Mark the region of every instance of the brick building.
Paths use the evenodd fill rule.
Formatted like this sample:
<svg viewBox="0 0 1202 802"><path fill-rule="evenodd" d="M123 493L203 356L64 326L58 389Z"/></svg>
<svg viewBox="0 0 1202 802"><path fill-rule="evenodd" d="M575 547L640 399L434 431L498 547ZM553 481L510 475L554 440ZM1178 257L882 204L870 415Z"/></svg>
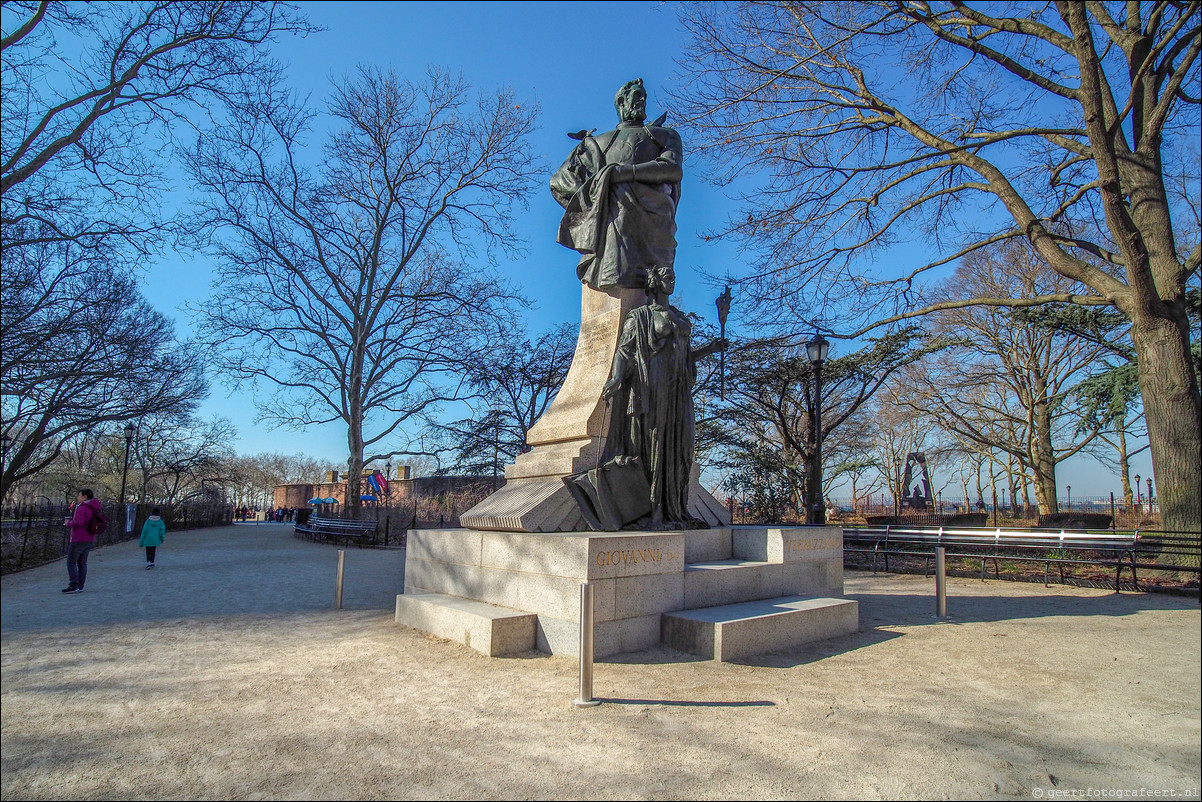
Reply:
<svg viewBox="0 0 1202 802"><path fill-rule="evenodd" d="M327 472L326 481L318 484L306 483L289 484L276 486L273 492L273 507L305 509L308 505L309 500L316 497L337 499L339 505L345 505L348 491L348 480L340 477L339 471L332 470ZM412 498L414 480L412 479L410 466L399 466L397 478L389 481L388 498L381 501L395 503ZM377 495L364 476L361 480L360 495Z"/></svg>

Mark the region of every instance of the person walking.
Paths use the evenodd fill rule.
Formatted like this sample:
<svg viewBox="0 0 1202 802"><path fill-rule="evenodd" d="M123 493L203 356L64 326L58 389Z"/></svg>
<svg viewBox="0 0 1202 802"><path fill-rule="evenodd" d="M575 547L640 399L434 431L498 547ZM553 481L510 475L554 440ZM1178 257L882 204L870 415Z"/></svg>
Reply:
<svg viewBox="0 0 1202 802"><path fill-rule="evenodd" d="M69 585L61 593L78 593L83 592L86 579L88 554L95 544L96 533L103 530L108 523L101 511L102 505L100 501L94 498L93 491L87 488L80 489L72 516L64 519L64 524L69 527L69 544L67 556L67 564L69 576Z"/></svg>
<svg viewBox="0 0 1202 802"><path fill-rule="evenodd" d="M155 563L156 549L165 541L165 523L160 516L160 508L153 508L151 514L144 524L140 537L138 546L145 548L147 562L145 570L153 570Z"/></svg>

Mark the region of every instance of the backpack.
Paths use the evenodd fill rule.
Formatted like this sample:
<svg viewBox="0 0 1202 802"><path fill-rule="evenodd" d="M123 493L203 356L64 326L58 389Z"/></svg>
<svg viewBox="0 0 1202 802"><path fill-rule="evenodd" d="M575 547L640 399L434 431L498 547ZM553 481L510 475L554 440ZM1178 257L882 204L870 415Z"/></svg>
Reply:
<svg viewBox="0 0 1202 802"><path fill-rule="evenodd" d="M92 516L87 525L87 532L94 538L99 536L105 533L108 527L109 521L107 517L99 510L94 510Z"/></svg>

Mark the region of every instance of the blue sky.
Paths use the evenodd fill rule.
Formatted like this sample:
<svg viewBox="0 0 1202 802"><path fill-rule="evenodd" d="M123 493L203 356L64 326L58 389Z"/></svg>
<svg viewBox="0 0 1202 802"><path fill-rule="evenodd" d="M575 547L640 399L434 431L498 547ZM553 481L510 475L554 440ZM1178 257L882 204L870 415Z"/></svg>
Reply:
<svg viewBox="0 0 1202 802"><path fill-rule="evenodd" d="M542 154L549 176L572 148L566 132L587 128L608 129L615 121L612 98L619 85L640 76L649 92L648 115L653 118L665 111L666 92L679 72L674 60L685 39L672 4L655 2L309 2L302 7L326 31L277 43L273 53L287 65L289 82L319 109L330 92L331 80L351 72L357 64L373 64L417 79L432 64L461 71L470 83L484 89L507 85L521 98L541 105L540 126L531 133L535 151ZM528 327L535 334L563 322L579 324L580 286L574 271L577 255L553 241L562 211L543 185L530 199L530 207L516 226L528 243L525 257L497 265L534 303ZM741 259L734 246L703 241L702 232L720 226L733 205L718 188L705 182L690 160L685 139L685 179L678 219L677 306L714 320L714 299L721 289L702 284L700 270L720 273ZM346 460L345 426L329 425L300 431L270 430L254 423L255 412L246 393L234 397L218 382L200 413L225 415L238 426L237 452L305 453L337 464ZM204 257L171 256L149 266L144 275L144 292L151 302L177 320L181 335L187 336L191 325L179 306L210 294L211 271ZM1117 476L1086 456L1061 466L1060 483L1074 485L1074 496L1099 495L1119 488ZM739 300L736 295L728 328L738 334ZM1134 461L1133 472L1150 473L1146 452Z"/></svg>
<svg viewBox="0 0 1202 802"><path fill-rule="evenodd" d="M658 3L425 3L304 3L312 21L328 30L279 43L272 52L287 65L290 84L320 107L329 93L332 80L352 71L358 63L373 64L418 79L429 64L460 70L470 83L483 89L504 85L542 108L539 128L531 133L535 149L544 159L548 178L576 143L565 134L584 128L608 129L616 122L612 96L624 82L641 76L649 90L648 116L656 117L664 111L665 93L683 37L672 8ZM574 270L579 255L554 242L562 210L542 183L516 226L528 244L525 257L497 265L535 304L529 315L529 329L535 334L562 323L579 323L580 285ZM687 173L679 217L676 305L715 319L714 299L721 290L702 285L697 268L718 269L738 257L734 247L703 242L699 232L720 225L730 205L716 188ZM311 427L302 434L286 430L271 431L253 423L254 410L245 394L233 397L217 382L201 414L222 414L238 424L240 453L304 450L333 461L345 460L345 429L339 426ZM211 270L204 257L170 256L145 272L143 289L150 301L174 317L183 336L191 324L180 308L184 302L210 295ZM737 301L728 327L735 330Z"/></svg>

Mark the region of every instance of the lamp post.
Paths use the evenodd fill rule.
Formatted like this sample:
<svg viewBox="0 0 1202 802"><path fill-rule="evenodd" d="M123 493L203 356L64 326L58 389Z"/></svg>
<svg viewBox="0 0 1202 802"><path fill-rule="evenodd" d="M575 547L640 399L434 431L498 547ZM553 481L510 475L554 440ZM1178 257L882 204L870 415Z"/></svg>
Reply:
<svg viewBox="0 0 1202 802"><path fill-rule="evenodd" d="M492 464L492 469L493 483L495 487L498 474L499 452L499 435L500 409L497 405L493 410L494 424L494 450Z"/></svg>
<svg viewBox="0 0 1202 802"><path fill-rule="evenodd" d="M1147 477L1146 480L1147 487L1148 507L1148 511L1150 515L1152 511L1153 487L1152 489L1153 481L1151 477Z"/></svg>
<svg viewBox="0 0 1202 802"><path fill-rule="evenodd" d="M1135 477L1136 505L1137 511L1142 506L1141 485L1141 476L1137 473Z"/></svg>
<svg viewBox="0 0 1202 802"><path fill-rule="evenodd" d="M822 400L822 367L828 356L829 342L818 332L806 345L807 356L814 369L814 390L813 439L814 447L812 465L807 477L809 487L810 515L810 524L824 525L827 520L822 491L822 456L821 452L822 428L821 422Z"/></svg>
<svg viewBox="0 0 1202 802"><path fill-rule="evenodd" d="M1071 485L1066 485L1067 497L1067 507L1071 510Z"/></svg>
<svg viewBox="0 0 1202 802"><path fill-rule="evenodd" d="M385 503L387 507L391 507L391 478L392 464L389 459L385 464L385 478L386 482Z"/></svg>
<svg viewBox="0 0 1202 802"><path fill-rule="evenodd" d="M125 452L122 478L121 495L120 493L121 504L125 504L126 498L126 485L131 443L136 430L132 422L128 422L124 428L125 446Z"/></svg>
<svg viewBox="0 0 1202 802"><path fill-rule="evenodd" d="M5 433L0 438L0 477L7 472L8 456L9 449L14 439L9 434ZM0 486L0 500L6 495L6 487Z"/></svg>

